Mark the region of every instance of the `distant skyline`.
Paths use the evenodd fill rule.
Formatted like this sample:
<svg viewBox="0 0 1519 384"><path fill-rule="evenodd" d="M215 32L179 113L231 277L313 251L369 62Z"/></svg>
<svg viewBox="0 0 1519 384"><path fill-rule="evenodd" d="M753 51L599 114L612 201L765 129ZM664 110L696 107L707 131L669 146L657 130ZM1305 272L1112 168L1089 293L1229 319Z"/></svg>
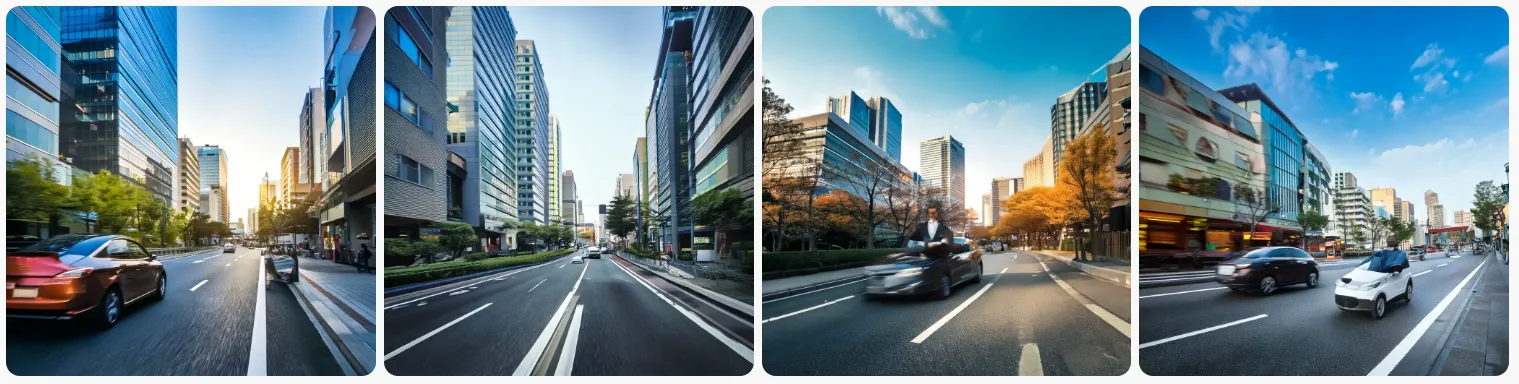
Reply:
<svg viewBox="0 0 1519 384"><path fill-rule="evenodd" d="M323 70L323 30L324 7L178 7L179 51L179 136L189 138L196 146L217 145L226 151L228 160L228 193L232 223L246 219L248 209L258 207L258 188L266 172L277 183L284 148L299 146L299 114L306 91L320 84Z"/></svg>
<svg viewBox="0 0 1519 384"><path fill-rule="evenodd" d="M920 172L920 144L926 140L950 134L965 145L966 164L966 207L981 212L979 197L990 192L993 177L1022 177L1023 163L1037 153L1051 132L1050 109L1057 97L1089 80L1104 81L1103 67L1131 42L1130 15L1122 7L771 7L764 16L763 71L772 89L794 107L793 118L826 112L826 99L855 91L861 98L888 97L902 114L902 165Z"/></svg>
<svg viewBox="0 0 1519 384"><path fill-rule="evenodd" d="M561 147L562 170L573 170L578 197L585 205L583 211L585 222L600 222L597 205L609 203L614 196L618 175L634 172L632 158L636 139L645 135L645 111L651 95L663 18L660 7L562 7L508 7L519 40L534 40L543 66L545 85L548 91L550 112L557 117L562 128Z"/></svg>
<svg viewBox="0 0 1519 384"><path fill-rule="evenodd" d="M1438 193L1446 211L1445 224L1453 224L1452 212L1471 209L1476 183L1486 180L1504 183L1503 165L1508 162L1508 15L1499 7L1147 7L1140 18L1140 44L1215 90L1257 82L1327 159L1333 172L1352 172L1363 188L1394 187L1402 199L1413 202L1418 219L1428 219L1423 194L1427 189Z"/></svg>

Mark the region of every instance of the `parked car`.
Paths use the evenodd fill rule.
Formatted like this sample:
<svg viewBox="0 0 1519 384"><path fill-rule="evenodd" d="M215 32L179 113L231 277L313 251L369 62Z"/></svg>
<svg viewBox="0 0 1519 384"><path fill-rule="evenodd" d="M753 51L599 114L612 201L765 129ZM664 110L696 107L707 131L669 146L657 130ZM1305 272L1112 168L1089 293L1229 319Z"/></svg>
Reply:
<svg viewBox="0 0 1519 384"><path fill-rule="evenodd" d="M1309 288L1317 287L1320 274L1317 262L1306 251L1293 247L1262 247L1248 252L1238 257L1219 264L1216 268L1216 281L1235 291L1254 291L1264 295L1270 295L1276 292L1279 287L1296 284L1304 284Z"/></svg>
<svg viewBox="0 0 1519 384"><path fill-rule="evenodd" d="M1385 315L1387 302L1397 300L1410 301L1414 285L1412 273L1403 273L1408 266L1402 263L1380 266L1374 265L1374 260L1368 260L1344 276L1336 283L1335 303L1338 308L1349 311L1369 311L1373 319L1381 319Z"/></svg>
<svg viewBox="0 0 1519 384"><path fill-rule="evenodd" d="M7 253L7 317L14 318L54 320L80 319L99 329L110 328L118 322L125 307L147 301L161 300L166 296L167 276L161 262L142 245L126 236L94 234L72 234L57 236Z"/></svg>
<svg viewBox="0 0 1519 384"><path fill-rule="evenodd" d="M918 241L909 241L908 251L891 255L879 264L866 267L865 273L867 277L866 292L868 296L913 296L925 294L941 300L950 297L953 287L966 283L979 283L983 270L982 257L983 253L970 239L956 236L951 243L936 245L940 247L949 247L951 253L948 257L938 258L925 255L925 244Z"/></svg>

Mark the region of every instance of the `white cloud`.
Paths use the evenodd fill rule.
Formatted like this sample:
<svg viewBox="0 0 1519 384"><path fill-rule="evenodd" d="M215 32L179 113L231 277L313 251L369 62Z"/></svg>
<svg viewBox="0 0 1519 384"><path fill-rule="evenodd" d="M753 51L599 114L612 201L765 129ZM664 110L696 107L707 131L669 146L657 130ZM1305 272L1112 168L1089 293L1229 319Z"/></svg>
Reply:
<svg viewBox="0 0 1519 384"><path fill-rule="evenodd" d="M1410 69L1417 69L1428 65L1433 64L1443 56L1444 50L1438 47L1438 45L1431 42L1415 61Z"/></svg>
<svg viewBox="0 0 1519 384"><path fill-rule="evenodd" d="M895 28L906 33L912 38L921 40L934 36L930 29L935 28L944 29L948 27L948 22L936 7L904 7L883 6L877 7L878 15L883 16L892 23Z"/></svg>
<svg viewBox="0 0 1519 384"><path fill-rule="evenodd" d="M1198 7L1193 12L1193 16L1199 20L1203 21L1207 21L1209 18L1211 12L1207 9L1202 7Z"/></svg>
<svg viewBox="0 0 1519 384"><path fill-rule="evenodd" d="M1441 94L1449 90L1450 81L1446 77L1445 70L1452 70L1452 79L1461 79L1459 72L1455 70L1457 59L1444 56L1445 51L1436 44L1430 43L1413 63L1410 70L1425 69L1424 73L1415 75L1414 80L1422 83L1424 92L1428 93Z"/></svg>
<svg viewBox="0 0 1519 384"><path fill-rule="evenodd" d="M1352 112L1353 114L1357 114L1363 111L1370 111L1380 106L1384 100L1383 97L1372 92L1351 92L1350 97L1354 100L1356 105Z"/></svg>
<svg viewBox="0 0 1519 384"><path fill-rule="evenodd" d="M1405 107L1406 103L1401 92L1398 92L1390 103L1394 118L1397 118L1403 111Z"/></svg>
<svg viewBox="0 0 1519 384"><path fill-rule="evenodd" d="M1359 136L1358 135L1359 132L1358 129L1353 129L1349 135L1350 139L1354 139Z"/></svg>
<svg viewBox="0 0 1519 384"><path fill-rule="evenodd" d="M1427 74L1424 76L1422 81L1424 85L1423 89L1427 93L1442 93L1449 89L1449 82L1445 77L1443 72L1435 72L1432 74Z"/></svg>
<svg viewBox="0 0 1519 384"><path fill-rule="evenodd" d="M1396 189L1400 197L1415 203L1415 216L1421 221L1427 218L1423 200L1423 191L1432 190L1439 194L1447 212L1470 208L1475 184L1485 180L1497 180L1501 185L1504 175L1502 165L1508 161L1507 129L1489 132L1485 137L1444 137L1421 143L1407 144L1383 150L1372 150L1369 156L1359 156L1360 151L1348 152L1334 148L1320 147L1335 172L1350 172L1356 175L1361 185L1368 187L1391 187ZM1451 217L1448 212L1445 219L1448 224Z"/></svg>
<svg viewBox="0 0 1519 384"><path fill-rule="evenodd" d="M920 169L920 143L926 139L952 135L966 147L966 196L978 199L980 195L990 192L990 180L995 177L1019 177L1022 173L1022 163L1039 151L1041 142L1050 134L1047 101L1030 101L1014 97L969 102L958 108L920 113L903 111L902 164L915 171Z"/></svg>
<svg viewBox="0 0 1519 384"><path fill-rule="evenodd" d="M1505 45L1486 57L1484 60L1484 64L1498 65L1505 68L1507 67L1508 59L1508 45Z"/></svg>
<svg viewBox="0 0 1519 384"><path fill-rule="evenodd" d="M1303 49L1291 49L1282 39L1257 32L1250 39L1238 41L1230 45L1228 55L1228 64L1223 76L1232 80L1249 80L1256 81L1267 87L1270 94L1279 95L1278 99L1312 94L1314 90L1314 80L1321 72L1326 80L1333 80L1333 71L1340 66L1337 62L1326 60Z"/></svg>

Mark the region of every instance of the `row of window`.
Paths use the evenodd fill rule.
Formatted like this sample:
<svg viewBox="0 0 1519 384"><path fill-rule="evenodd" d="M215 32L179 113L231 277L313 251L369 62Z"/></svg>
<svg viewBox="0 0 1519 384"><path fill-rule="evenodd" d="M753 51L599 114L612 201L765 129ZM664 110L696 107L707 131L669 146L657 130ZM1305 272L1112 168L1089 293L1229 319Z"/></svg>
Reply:
<svg viewBox="0 0 1519 384"><path fill-rule="evenodd" d="M6 76L6 95L39 114L44 118L52 122L57 123L59 111L58 103L54 100L50 100L37 92L36 90L22 83L17 79L11 76Z"/></svg>
<svg viewBox="0 0 1519 384"><path fill-rule="evenodd" d="M7 135L21 141L38 148L48 153L58 153L58 133L40 125L8 109L5 121L7 129Z"/></svg>
<svg viewBox="0 0 1519 384"><path fill-rule="evenodd" d="M21 8L17 8L7 14L6 28L7 36L18 42L21 46L53 73L57 73L59 69L59 52L54 48L28 24L24 22L18 17ZM50 36L50 40L56 41L57 36ZM56 34L58 32L55 28L52 33Z"/></svg>
<svg viewBox="0 0 1519 384"><path fill-rule="evenodd" d="M401 179L410 182L426 187L428 187L433 177L433 169L421 164L417 161L403 155L398 155L400 158L400 165L396 176Z"/></svg>
<svg viewBox="0 0 1519 384"><path fill-rule="evenodd" d="M432 135L439 121L431 114L424 110L420 109L414 101L409 97L405 95L395 86L391 82L386 82L385 86L384 101L387 106L396 111L430 135Z"/></svg>
<svg viewBox="0 0 1519 384"><path fill-rule="evenodd" d="M401 52L411 61L430 79L434 76L433 66L431 60L420 49L416 42L405 29L400 27L398 21L392 16L389 21L386 29L395 31L390 36L395 44L399 47ZM419 17L419 24L426 24Z"/></svg>

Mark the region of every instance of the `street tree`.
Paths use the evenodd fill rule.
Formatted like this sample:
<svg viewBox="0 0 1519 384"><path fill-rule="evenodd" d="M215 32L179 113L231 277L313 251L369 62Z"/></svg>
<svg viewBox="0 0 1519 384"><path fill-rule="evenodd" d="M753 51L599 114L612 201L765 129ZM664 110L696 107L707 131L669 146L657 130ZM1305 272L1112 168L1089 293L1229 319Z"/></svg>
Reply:
<svg viewBox="0 0 1519 384"><path fill-rule="evenodd" d="M1089 246L1095 247L1090 237L1102 227L1102 223L1120 196L1120 192L1113 184L1113 174L1117 156L1112 137L1107 134L1101 123L1095 127L1066 145L1060 166L1058 181L1073 194L1075 205L1084 213L1083 225L1089 228L1086 239ZM1076 254L1076 260L1086 260L1080 247Z"/></svg>
<svg viewBox="0 0 1519 384"><path fill-rule="evenodd" d="M619 195L614 196L608 207L606 220L603 224L607 232L621 240L626 240L638 227L635 203L629 196Z"/></svg>
<svg viewBox="0 0 1519 384"><path fill-rule="evenodd" d="M1386 239L1391 233L1392 226L1391 223L1398 220L1392 217L1384 217L1372 216L1367 219L1366 232L1370 250L1384 247Z"/></svg>
<svg viewBox="0 0 1519 384"><path fill-rule="evenodd" d="M463 255L464 251L478 243L478 237L471 225L464 223L444 221L436 223L432 226L439 230L438 244L450 252L451 258L457 258Z"/></svg>
<svg viewBox="0 0 1519 384"><path fill-rule="evenodd" d="M1493 181L1483 181L1475 185L1473 207L1471 211L1472 216L1472 225L1481 230L1482 235L1486 236L1500 229L1494 215L1502 210L1507 201L1507 196L1504 195L1499 187L1495 185Z"/></svg>
<svg viewBox="0 0 1519 384"><path fill-rule="evenodd" d="M1327 228L1329 221L1328 217L1319 212L1315 209L1311 209L1299 215L1298 221L1304 231L1304 235L1302 236L1303 244L1302 248L1307 250L1307 232L1319 232Z"/></svg>
<svg viewBox="0 0 1519 384"><path fill-rule="evenodd" d="M716 250L720 257L728 255L731 242L728 235L730 231L735 230L752 229L753 210L752 206L740 190L733 188L706 191L691 201L692 214L697 225L707 225L714 231Z"/></svg>
<svg viewBox="0 0 1519 384"><path fill-rule="evenodd" d="M101 170L75 181L71 194L72 200L71 205L88 216L95 218L98 230L108 233L123 234L126 228L131 224L136 204L141 202L140 195L147 192L139 187L106 170Z"/></svg>
<svg viewBox="0 0 1519 384"><path fill-rule="evenodd" d="M1254 234L1259 223L1265 222L1270 215L1278 213L1281 208L1276 204L1268 201L1268 197L1264 190L1255 188L1245 183L1235 184L1233 192L1235 204L1235 217L1241 221L1249 223L1250 233Z"/></svg>
<svg viewBox="0 0 1519 384"><path fill-rule="evenodd" d="M763 113L762 117L764 138L762 145L763 160L761 178L768 181L774 175L787 173L791 167L811 162L806 149L808 145L802 138L807 130L799 123L788 118L794 109L786 100L772 90L769 79L764 79L762 103Z"/></svg>
<svg viewBox="0 0 1519 384"><path fill-rule="evenodd" d="M6 218L12 220L48 222L48 232L52 233L58 227L63 216L63 211L70 203L71 189L55 182L54 170L41 159L27 158L7 163L6 200Z"/></svg>
<svg viewBox="0 0 1519 384"><path fill-rule="evenodd" d="M844 184L849 186L852 191L859 198L843 200L849 214L855 217L857 223L865 227L860 230L865 234L865 248L876 248L874 230L887 222L885 208L882 203L887 200L887 196L891 191L904 183L904 175L891 165L856 154L852 156L851 163L856 166L845 168L836 168L837 179L842 179Z"/></svg>

